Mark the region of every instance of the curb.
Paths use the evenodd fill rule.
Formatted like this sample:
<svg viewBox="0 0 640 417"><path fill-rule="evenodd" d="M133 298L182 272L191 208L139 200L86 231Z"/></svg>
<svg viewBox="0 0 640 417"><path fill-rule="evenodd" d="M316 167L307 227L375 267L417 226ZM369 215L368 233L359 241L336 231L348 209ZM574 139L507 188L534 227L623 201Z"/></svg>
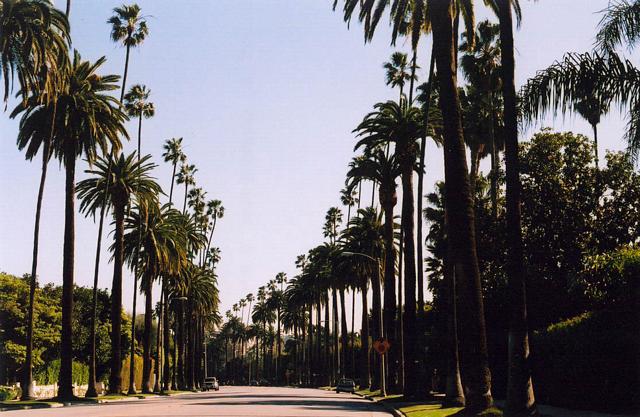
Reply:
<svg viewBox="0 0 640 417"><path fill-rule="evenodd" d="M391 413L394 417L408 417L403 412L398 409L395 408L390 405L380 401L371 396L360 394L356 392L354 392L354 394L362 398L364 398L377 404L381 406L387 411Z"/></svg>

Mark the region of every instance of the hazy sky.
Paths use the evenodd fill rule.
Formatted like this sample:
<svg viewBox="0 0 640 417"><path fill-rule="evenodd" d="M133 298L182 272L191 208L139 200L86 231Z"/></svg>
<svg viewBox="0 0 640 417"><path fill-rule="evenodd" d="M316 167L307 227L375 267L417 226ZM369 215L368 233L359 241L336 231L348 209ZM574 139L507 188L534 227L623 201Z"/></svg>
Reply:
<svg viewBox="0 0 640 417"><path fill-rule="evenodd" d="M154 173L168 193L171 168L161 162L162 143L170 137L183 137L188 160L199 168L195 179L211 198L222 199L226 212L214 235L214 244L222 249L222 260L218 269L223 311L283 270L293 276L295 257L321 242L325 210L336 205L354 142L351 132L374 103L398 96L384 84L383 64L395 49L408 50L404 44L391 48L387 20L383 21L373 43L364 46L361 26L354 22L349 30L339 14L331 10L332 0L224 0L196 1L138 0L151 30L147 42L132 52L127 85L142 83L151 89L157 115L143 123L142 149L161 165ZM538 2L522 1L524 20L516 36L518 85L566 52L590 50L599 15L608 0L548 0ZM30 270L34 213L40 170L40 157L29 164L15 146L17 122L9 120L7 111L0 116L0 270L19 275ZM95 60L104 54L108 59L101 72L122 74L125 50L111 41L106 21L120 1L73 0L71 8L72 46L80 51L84 59ZM42 216L39 276L42 282L61 282L63 232L64 172L55 161L50 164ZM76 282L83 286L92 284L97 225L78 214L76 218ZM615 109L600 125L600 149L623 149L622 134L624 123ZM427 153L427 187L442 177L441 150L430 144ZM544 125L589 134L591 129L581 119L547 120ZM100 287L110 287L113 265L103 262L100 274ZM424 80L430 43L425 40L420 48L420 76ZM130 310L133 283L129 273L124 287L125 307ZM478 20L490 15L478 1ZM78 181L84 177L85 162L78 166ZM129 122L130 133L135 136L136 124ZM176 189L176 198L182 200L183 189ZM135 143L127 143L126 152L133 151ZM110 259L106 249L102 259Z"/></svg>

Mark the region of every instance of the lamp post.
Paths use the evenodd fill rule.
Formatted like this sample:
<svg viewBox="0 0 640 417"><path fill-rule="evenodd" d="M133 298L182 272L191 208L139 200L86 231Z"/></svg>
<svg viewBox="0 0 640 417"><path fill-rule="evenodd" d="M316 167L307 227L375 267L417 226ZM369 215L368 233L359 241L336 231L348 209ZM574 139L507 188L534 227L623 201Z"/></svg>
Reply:
<svg viewBox="0 0 640 417"><path fill-rule="evenodd" d="M381 270L382 266L379 260L369 255L363 253L346 251L342 252L342 256L349 257L358 256L366 258L376 263L377 265L377 276L378 284L381 280ZM386 379L384 361L384 353L380 353L379 367L380 377L380 395L384 397L386 394ZM383 328L382 309L378 309L378 313L375 318L378 330L381 337L384 333Z"/></svg>

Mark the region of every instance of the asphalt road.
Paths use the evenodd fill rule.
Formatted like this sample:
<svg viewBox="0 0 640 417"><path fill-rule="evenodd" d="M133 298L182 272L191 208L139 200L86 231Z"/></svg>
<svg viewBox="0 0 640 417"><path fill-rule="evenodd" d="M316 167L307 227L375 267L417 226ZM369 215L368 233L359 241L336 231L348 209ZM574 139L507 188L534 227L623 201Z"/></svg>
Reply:
<svg viewBox="0 0 640 417"><path fill-rule="evenodd" d="M375 403L350 394L342 394L314 389L305 389L270 387L244 387L224 386L217 392L196 393L170 397L150 398L145 400L110 403L106 404L6 412L6 416L81 417L197 417L204 416L231 417L317 417L321 416L342 417L387 417L391 415Z"/></svg>

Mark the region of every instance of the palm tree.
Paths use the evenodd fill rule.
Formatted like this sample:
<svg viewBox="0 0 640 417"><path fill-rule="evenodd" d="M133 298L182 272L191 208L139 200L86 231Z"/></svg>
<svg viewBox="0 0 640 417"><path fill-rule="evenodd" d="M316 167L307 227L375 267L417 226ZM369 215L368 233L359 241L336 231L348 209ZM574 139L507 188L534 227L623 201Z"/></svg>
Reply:
<svg viewBox="0 0 640 417"><path fill-rule="evenodd" d="M141 150L141 138L142 120L143 118L147 119L153 117L155 114L154 104L148 100L151 92L145 85L136 84L130 88L130 90L125 94L123 103L130 118L138 118L138 147L137 149L139 157Z"/></svg>
<svg viewBox="0 0 640 417"><path fill-rule="evenodd" d="M521 111L526 121L544 117L550 110L554 115L559 110L563 113L574 110L584 117L594 129L594 142L597 141L597 125L601 116L607 112L611 103L615 102L628 109L628 122L625 137L630 154L636 159L640 151L640 70L634 66L632 62L620 56L614 49L622 44L632 50L638 42L637 23L640 19L640 0L630 0L610 3L603 13L596 36L596 51L589 53L569 53L546 69L537 73L521 90ZM597 152L597 142L595 146Z"/></svg>
<svg viewBox="0 0 640 417"><path fill-rule="evenodd" d="M45 129L38 136L53 138L53 150L57 157L64 163L66 175L65 180L65 224L63 258L63 287L62 304L63 308L62 329L60 385L59 393L60 399L73 397L71 371L72 349L72 324L71 317L73 305L74 256L75 218L75 163L78 156L83 155L90 163L94 161L99 151L106 152L110 147L117 150L122 147L118 135L126 136L124 125L126 117L115 105L116 101L105 92L116 89L117 76L113 75L99 76L96 72L105 61L104 56L94 63L83 61L76 51L67 77L65 90L58 96L55 104L43 105L31 110L24 117L45 117L37 121L54 120L53 134L50 130L52 126L39 123L34 129ZM17 108L14 113L22 112L22 108ZM34 133L23 138L35 135Z"/></svg>
<svg viewBox="0 0 640 417"><path fill-rule="evenodd" d="M224 216L225 209L220 200L215 199L207 202L207 217L212 218L210 234L207 243L206 248L206 252L208 253L217 222L217 220Z"/></svg>
<svg viewBox="0 0 640 417"><path fill-rule="evenodd" d="M403 89L406 82L409 81L413 82L416 78L415 71L407 72L407 68L409 64L407 60L407 54L397 51L392 54L390 61L383 64L383 67L386 71L386 78L385 82L393 88L399 87L399 100L401 100L403 96Z"/></svg>
<svg viewBox="0 0 640 417"><path fill-rule="evenodd" d="M493 24L486 20L478 23L473 45L467 40L460 45L460 51L468 51L461 57L460 66L463 73L471 85L467 89L468 95L473 97L470 108L472 112L464 115L465 141L469 137L475 137L475 146L471 150L476 152L471 161L474 166L471 170L471 190L475 188L474 183L478 168L478 160L482 151L478 152L477 147L488 145L488 152L491 156L491 184L492 212L495 219L497 215L497 187L500 144L497 143L497 137L495 130L500 113L499 106L500 102L495 97L496 93L501 87L501 81L499 76L500 62L499 25ZM467 135L467 120L477 121L475 131Z"/></svg>
<svg viewBox="0 0 640 417"><path fill-rule="evenodd" d="M404 345L404 355L406 363L413 363L418 360L416 325L416 287L415 242L415 212L413 188L413 176L418 149L417 140L422 137L424 127L421 109L410 107L405 99L398 103L391 101L375 104L373 112L369 113L356 129L360 138L355 148L366 146L369 150L390 142L395 142L395 153L401 172L403 192L402 213L402 225L403 237L405 293L404 334L406 339ZM418 386L419 374L417 367L412 366L405 369L405 386L410 390L416 390ZM404 394L413 395L418 393L410 391Z"/></svg>
<svg viewBox="0 0 640 417"><path fill-rule="evenodd" d="M40 104L56 101L57 95L63 84L68 64L67 44L70 43L68 22L65 16L46 2L18 0L14 1L3 1L0 5L0 46L2 50L0 58L0 75L4 77L4 96L5 106L12 87L11 82L14 78L16 71L20 84L20 90L25 108L35 108ZM38 141L43 143L41 175L36 206L30 288L27 315L26 353L23 369L21 399L26 400L35 398L32 387L33 333L33 314L37 281L37 263L38 259L40 218L50 152L55 116L55 111L50 120L40 122L51 127L49 135ZM32 160L40 146L39 142L36 147L29 146L25 159ZM30 139L18 138L18 143L22 143L21 150ZM32 45L25 45L25 33L30 35L26 38ZM23 135L24 126L21 122L19 135ZM17 115L15 110L10 117Z"/></svg>
<svg viewBox="0 0 640 417"><path fill-rule="evenodd" d="M124 106L128 115L132 118L138 118L138 126L137 157L140 158L141 152L141 141L142 121L143 117L146 119L154 116L155 110L153 103L149 102L150 91L143 85L136 84L132 86L128 93L124 95ZM130 380L128 394L135 394L134 377L134 368L135 356L134 349L131 349L130 368L129 376ZM132 321L131 336L132 344L135 344L135 321L136 311L137 291L134 291L133 298L133 309L132 314L134 318ZM134 288L137 288L138 272L138 268L139 264L136 262L132 264L134 267Z"/></svg>
<svg viewBox="0 0 640 417"><path fill-rule="evenodd" d="M360 255L347 258L360 279L362 302L362 325L361 330L362 352L362 364L363 377L361 381L361 387L371 387L372 383L370 375L371 371L369 336L369 328L367 290L370 281L373 292L373 304L374 328L371 335L374 340L382 337L381 331L383 326L377 319L382 316L382 304L380 300L380 278L379 267L384 257L384 230L380 216L375 209L368 207L358 211L358 215L352 218L348 227L342 232L341 241L344 242L341 249L345 252ZM376 263L367 258L376 259ZM376 386L382 381L375 381Z"/></svg>
<svg viewBox="0 0 640 417"><path fill-rule="evenodd" d="M459 289L462 359L462 374L466 392L466 406L469 412L482 411L492 405L491 389L483 305L477 256L475 242L475 230L471 194L462 132L460 102L458 95L456 75L454 69L455 46L453 36L453 1L431 2L430 12L433 25L434 51L438 71L439 93L439 102L443 117L444 146L445 154L445 179L446 183L445 198L450 227L449 234L452 250L452 262L456 267L455 271Z"/></svg>
<svg viewBox="0 0 640 417"><path fill-rule="evenodd" d="M140 201L154 201L161 191L160 187L150 175L151 171L157 166L150 161L151 155L145 156L138 161L135 152L128 155L102 157L96 160L93 168L85 172L93 177L82 181L78 185L78 196L82 201L80 209L85 212L94 212L99 209L104 202L104 194L109 196L108 204L113 207L113 214L115 222L114 244L110 247L114 254L114 270L112 286L111 319L112 326L111 333L111 371L109 381L109 393L120 393L122 389L121 372L121 320L122 298L122 269L124 261L124 238L125 212L134 197Z"/></svg>
<svg viewBox="0 0 640 417"><path fill-rule="evenodd" d="M197 171L197 168L192 164L190 165L185 162L183 162L177 175L176 180L177 184L184 184L185 188L184 200L183 209L183 213L186 213L187 202L188 194L188 190L189 186L195 184L195 180L194 175Z"/></svg>
<svg viewBox="0 0 640 417"><path fill-rule="evenodd" d="M186 160L186 156L182 149L182 144L183 138L171 138L173 139L166 140L163 146L164 151L162 155L163 156L164 162L171 163L172 167L172 171L170 191L169 196L169 204L172 204L173 189L176 175L176 170L178 163L184 164Z"/></svg>
<svg viewBox="0 0 640 417"><path fill-rule="evenodd" d="M187 261L187 252L186 241L183 231L178 228L181 223L181 213L167 205L160 207L155 200L150 203L143 201L139 202L125 219L125 228L124 245L125 257L130 265L137 263L142 276L141 287L145 295L146 304L145 309L145 324L143 340L143 372L142 389L144 393L151 393L150 377L151 373L151 332L153 311L151 290L153 281L161 275L177 274ZM138 251L138 241L140 246Z"/></svg>
<svg viewBox="0 0 640 417"><path fill-rule="evenodd" d="M13 81L16 76L20 85L20 93L24 102L31 95L37 97L38 101L54 99L62 81L59 76L68 62L69 24L66 16L48 1L40 0L3 0L0 4L0 74L4 79L4 98L5 106L13 87Z"/></svg>
<svg viewBox="0 0 640 417"><path fill-rule="evenodd" d="M514 0L498 0L498 16L500 24L500 44L502 60L502 91L504 103L506 175L507 247L507 270L509 285L511 308L509 331L509 361L506 416L537 415L531 376L527 321L526 283L525 277L526 273L524 263L521 218L521 194L520 169L518 151L518 130L517 97L515 87L515 68L512 9Z"/></svg>
<svg viewBox="0 0 640 417"><path fill-rule="evenodd" d="M365 154L363 158L355 158L350 165L350 169L347 174L348 189L354 188L358 182L364 179L377 181L380 185L379 192L379 200L384 213L384 244L385 248L384 271L384 304L383 311L385 336L389 341L392 347L389 353L391 366L396 377L389 379L393 380L398 377L395 373L400 365L400 353L396 346L396 302L395 279L395 263L396 255L394 231L394 208L397 203L396 179L400 176L401 172L396 155L387 156L383 149L377 149L369 154Z"/></svg>
<svg viewBox="0 0 640 417"><path fill-rule="evenodd" d="M125 64L122 81L120 102L123 102L128 71L130 50L142 44L149 32L145 18L140 15L141 10L139 6L135 3L131 5L124 5L113 9L114 14L107 22L111 27L111 39L115 42L122 43L126 48L126 53Z"/></svg>

